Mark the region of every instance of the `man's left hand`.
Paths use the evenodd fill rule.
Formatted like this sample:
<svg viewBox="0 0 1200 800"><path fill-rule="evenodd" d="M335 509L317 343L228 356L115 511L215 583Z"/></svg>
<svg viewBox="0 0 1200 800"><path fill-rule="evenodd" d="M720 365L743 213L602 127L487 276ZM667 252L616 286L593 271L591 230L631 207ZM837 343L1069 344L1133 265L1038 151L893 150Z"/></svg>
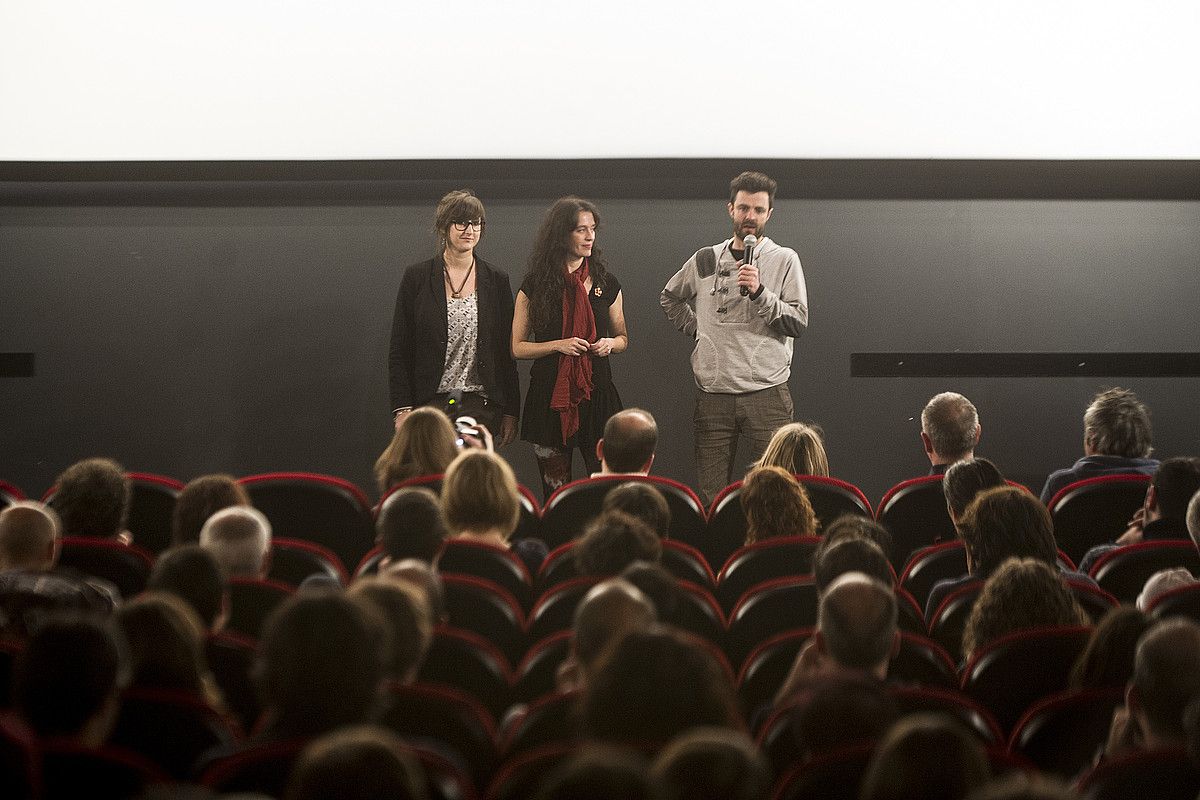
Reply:
<svg viewBox="0 0 1200 800"><path fill-rule="evenodd" d="M757 292L760 286L759 271L757 267L752 264L743 264L740 265L738 272L738 285L747 289L749 294L753 295Z"/></svg>

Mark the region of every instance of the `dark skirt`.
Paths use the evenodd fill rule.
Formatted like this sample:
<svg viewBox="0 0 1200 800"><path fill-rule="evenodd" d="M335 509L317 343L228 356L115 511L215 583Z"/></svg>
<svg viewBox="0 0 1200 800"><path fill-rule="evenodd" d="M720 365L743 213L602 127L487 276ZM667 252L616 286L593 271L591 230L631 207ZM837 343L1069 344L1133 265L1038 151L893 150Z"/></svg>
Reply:
<svg viewBox="0 0 1200 800"><path fill-rule="evenodd" d="M590 399L582 402L579 407L580 417L580 429L563 443L560 413L550 409L554 380L538 380L541 376L532 374L524 405L521 434L523 440L539 445L567 449L578 447L585 452L594 452L596 443L603 435L604 427L609 417L624 408L616 388L610 380L594 384Z"/></svg>

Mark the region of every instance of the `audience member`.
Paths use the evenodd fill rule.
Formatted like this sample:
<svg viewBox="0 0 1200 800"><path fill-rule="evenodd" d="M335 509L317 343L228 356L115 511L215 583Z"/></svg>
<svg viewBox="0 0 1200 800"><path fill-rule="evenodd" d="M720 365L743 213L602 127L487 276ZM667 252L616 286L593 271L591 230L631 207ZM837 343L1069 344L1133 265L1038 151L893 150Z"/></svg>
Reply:
<svg viewBox="0 0 1200 800"><path fill-rule="evenodd" d="M588 523L578 541L573 554L580 575L605 577L617 575L628 566L637 561L659 562L662 554L662 540L642 521L621 511L612 511L603 513Z"/></svg>
<svg viewBox="0 0 1200 800"><path fill-rule="evenodd" d="M1040 774L1032 774L1018 771L1001 776L970 793L965 800L1078 800L1079 796L1075 791L1058 779Z"/></svg>
<svg viewBox="0 0 1200 800"><path fill-rule="evenodd" d="M104 614L112 611L120 599L115 587L97 579L87 579L56 569L61 529L57 513L42 504L31 501L19 501L0 511L0 638L10 638L19 641L27 637L47 613L58 610L94 611Z"/></svg>
<svg viewBox="0 0 1200 800"><path fill-rule="evenodd" d="M230 506L210 516L201 529L199 542L202 547L212 554L226 578L265 578L268 572L272 533L270 522L262 513L252 507L240 506Z"/></svg>
<svg viewBox="0 0 1200 800"><path fill-rule="evenodd" d="M117 540L129 544L133 536L125 529L131 496L131 485L123 468L112 459L90 458L73 464L58 476L49 504L61 518L63 535Z"/></svg>
<svg viewBox="0 0 1200 800"><path fill-rule="evenodd" d="M970 614L963 635L963 652L968 660L985 645L1005 635L1022 630L1042 627L1087 625L1090 621L1059 572L1043 560L1012 558L1003 563L987 580Z"/></svg>
<svg viewBox="0 0 1200 800"><path fill-rule="evenodd" d="M444 584L436 570L427 562L412 557L398 562L389 563L380 573L381 577L410 584L422 592L430 609L435 625L448 622L448 611L445 598Z"/></svg>
<svg viewBox="0 0 1200 800"><path fill-rule="evenodd" d="M789 713L792 735L797 751L806 759L840 747L878 741L900 717L898 704L884 682L870 674L857 671L843 671L816 676L789 695Z"/></svg>
<svg viewBox="0 0 1200 800"><path fill-rule="evenodd" d="M950 717L936 714L914 714L901 719L881 740L874 752L863 778L860 793L860 800L961 800L972 790L985 784L991 778L991 769L984 749L978 738Z"/></svg>
<svg viewBox="0 0 1200 800"><path fill-rule="evenodd" d="M1188 505L1186 513L1186 526L1191 540L1198 550L1200 550L1200 491L1197 491L1192 497Z"/></svg>
<svg viewBox="0 0 1200 800"><path fill-rule="evenodd" d="M739 500L746 519L746 544L782 536L816 536L818 523L806 491L791 473L780 467L756 467L747 474L740 491Z"/></svg>
<svg viewBox="0 0 1200 800"><path fill-rule="evenodd" d="M394 492L380 510L376 523L376 543L381 547L383 554L379 564L381 570L389 563L409 558L415 558L432 564L447 536L447 531L439 500L435 493L426 487L405 487Z"/></svg>
<svg viewBox="0 0 1200 800"><path fill-rule="evenodd" d="M585 746L551 771L535 796L535 800L663 800L662 788L651 778L645 759L634 751L592 743Z"/></svg>
<svg viewBox="0 0 1200 800"><path fill-rule="evenodd" d="M424 405L409 412L395 431L392 440L377 460L374 467L374 473L379 491L384 493L395 484L414 477L443 474L458 454L455 429L448 416L442 410Z"/></svg>
<svg viewBox="0 0 1200 800"><path fill-rule="evenodd" d="M631 632L649 630L657 620L654 604L638 589L623 579L611 579L599 583L588 592L577 607L573 618L571 654L558 671L558 688L562 691L583 688L595 673L601 660L620 639Z"/></svg>
<svg viewBox="0 0 1200 800"><path fill-rule="evenodd" d="M891 565L884 551L871 539L845 536L834 540L832 544L818 548L814 555L813 571L814 581L818 594L823 594L835 579L848 572L862 572L887 586L894 586L896 578Z"/></svg>
<svg viewBox="0 0 1200 800"><path fill-rule="evenodd" d="M1149 457L1152 451L1152 432L1149 411L1133 392L1122 388L1111 388L1098 393L1084 414L1084 456L1071 467L1055 471L1047 479L1040 496L1043 502L1048 504L1058 491L1070 484L1084 479L1106 475L1133 473L1153 475L1160 462Z"/></svg>
<svg viewBox="0 0 1200 800"><path fill-rule="evenodd" d="M683 601L682 595L684 591L680 586L678 579L660 564L643 561L637 561L628 566L618 576L638 588L652 603L661 623L682 627L679 616Z"/></svg>
<svg viewBox="0 0 1200 800"><path fill-rule="evenodd" d="M1151 606L1157 598L1168 591L1197 583L1196 579L1186 568L1176 567L1158 571L1148 578L1141 592L1136 599L1136 606L1139 611L1148 612Z"/></svg>
<svg viewBox="0 0 1200 800"><path fill-rule="evenodd" d="M596 445L596 456L602 467L596 475L648 475L654 460L658 434L655 418L646 410L635 408L629 408L612 415L607 421L601 438Z"/></svg>
<svg viewBox="0 0 1200 800"><path fill-rule="evenodd" d="M654 630L629 632L620 639L594 673L588 675L582 703L583 731L591 738L614 743L642 744L653 743L662 744L700 724L743 730L731 682L716 658L689 636L669 628L661 627Z"/></svg>
<svg viewBox="0 0 1200 800"><path fill-rule="evenodd" d="M197 477L184 486L175 502L172 518L172 544L177 545L198 543L201 529L208 518L218 511L231 506L250 506L251 502L246 490L233 476L225 474L211 474Z"/></svg>
<svg viewBox="0 0 1200 800"><path fill-rule="evenodd" d="M753 467L777 466L792 474L810 475L828 477L830 473L828 461L823 442L823 433L820 427L812 423L792 422L782 426L774 433L763 454Z"/></svg>
<svg viewBox="0 0 1200 800"><path fill-rule="evenodd" d="M671 518L670 509L661 491L652 484L641 481L628 481L610 490L605 497L602 506L602 511L622 511L644 521L662 540L669 537Z"/></svg>
<svg viewBox="0 0 1200 800"><path fill-rule="evenodd" d="M930 475L943 474L948 466L958 461L972 458L981 436L981 428L976 407L963 395L953 392L943 392L930 399L922 411L921 418L921 439L925 453L931 464Z"/></svg>
<svg viewBox="0 0 1200 800"><path fill-rule="evenodd" d="M1150 626L1151 620L1139 609L1125 604L1109 610L1096 625L1086 647L1072 668L1069 684L1073 689L1118 687L1124 687L1132 677L1135 652L1138 640Z"/></svg>
<svg viewBox="0 0 1200 800"><path fill-rule="evenodd" d="M813 557L815 561L820 555L822 549L827 548L845 538L861 538L871 540L885 553L891 552L892 538L890 533L885 527L871 519L860 514L844 513L825 526Z"/></svg>
<svg viewBox="0 0 1200 800"><path fill-rule="evenodd" d="M392 732L375 726L363 725L343 728L315 739L302 752L293 767L284 800L424 800L428 797L423 769L404 742Z"/></svg>
<svg viewBox="0 0 1200 800"><path fill-rule="evenodd" d="M469 449L459 454L446 470L441 492L441 503L450 536L485 542L511 549L525 562L531 573L535 575L546 554L546 545L538 539L524 539L509 543L520 519L520 496L513 470L501 457L488 450Z"/></svg>
<svg viewBox="0 0 1200 800"><path fill-rule="evenodd" d="M767 800L770 796L772 780L769 765L752 740L744 733L724 728L698 727L674 739L662 750L651 767L651 775L665 790L664 800Z"/></svg>
<svg viewBox="0 0 1200 800"><path fill-rule="evenodd" d="M1004 486L1006 482L998 468L987 458L968 458L950 464L944 472L942 484L949 514L957 529L969 503L981 492L987 489Z"/></svg>
<svg viewBox="0 0 1200 800"><path fill-rule="evenodd" d="M352 600L370 605L379 616L384 619L390 631L388 651L385 656L385 668L387 679L406 685L415 680L432 640L434 620L432 610L423 591L412 583L386 578L376 577L357 580L349 589L348 596Z"/></svg>
<svg viewBox="0 0 1200 800"><path fill-rule="evenodd" d="M185 544L170 549L162 553L156 560L148 581L147 590L172 594L184 600L199 617L208 631L215 632L222 629L228 615L228 594L227 581L213 554L198 544Z"/></svg>

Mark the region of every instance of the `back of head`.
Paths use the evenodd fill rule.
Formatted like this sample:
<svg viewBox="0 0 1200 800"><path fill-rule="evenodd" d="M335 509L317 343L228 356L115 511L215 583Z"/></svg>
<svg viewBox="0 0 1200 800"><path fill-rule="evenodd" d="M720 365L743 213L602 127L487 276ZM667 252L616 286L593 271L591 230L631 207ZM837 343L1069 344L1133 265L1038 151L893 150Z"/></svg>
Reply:
<svg viewBox="0 0 1200 800"><path fill-rule="evenodd" d="M212 630L224 607L227 582L213 554L198 544L186 544L167 550L156 559L147 584L148 590L173 594L187 602L200 618L206 629Z"/></svg>
<svg viewBox="0 0 1200 800"><path fill-rule="evenodd" d="M1087 625L1089 619L1056 568L1040 560L1013 558L1003 563L988 579L969 616L963 636L963 652L969 656L985 645L1007 634L1042 627Z"/></svg>
<svg viewBox="0 0 1200 800"><path fill-rule="evenodd" d="M831 546L842 538L863 538L871 540L886 553L890 552L892 545L892 538L890 532L880 524L869 518L859 514L843 513L825 526L821 534L821 539L814 554L814 560L819 557L821 549Z"/></svg>
<svg viewBox="0 0 1200 800"><path fill-rule="evenodd" d="M650 777L647 765L642 757L631 751L595 744L585 746L550 773L535 798L539 800L662 800L661 787Z"/></svg>
<svg viewBox="0 0 1200 800"><path fill-rule="evenodd" d="M739 498L747 523L747 543L780 536L816 536L818 524L807 493L791 473L780 467L769 466L755 468L748 472L742 484Z"/></svg>
<svg viewBox="0 0 1200 800"><path fill-rule="evenodd" d="M355 581L348 593L351 599L369 604L385 620L391 631L389 652L385 660L389 678L406 683L414 679L431 643L434 622L433 613L424 592L411 583L384 578L365 578Z"/></svg>
<svg viewBox="0 0 1200 800"><path fill-rule="evenodd" d="M668 628L659 628L650 631L632 632L621 638L588 681L582 704L583 727L586 735L610 742L665 742L698 725L705 725L740 729L741 722L730 681L717 660L690 637Z"/></svg>
<svg viewBox="0 0 1200 800"><path fill-rule="evenodd" d="M967 795L966 800L1078 800L1079 795L1068 785L1055 778L1036 773L1015 772L995 779Z"/></svg>
<svg viewBox="0 0 1200 800"><path fill-rule="evenodd" d="M1153 478L1153 484L1158 511L1162 517L1182 521L1186 519L1189 502L1200 489L1200 457L1173 457L1162 461Z"/></svg>
<svg viewBox="0 0 1200 800"><path fill-rule="evenodd" d="M771 782L770 767L752 740L743 733L724 728L695 728L676 738L663 749L652 766L651 773L664 787L666 800L765 800L770 796Z"/></svg>
<svg viewBox="0 0 1200 800"><path fill-rule="evenodd" d="M670 529L671 515L669 506L661 491L652 484L642 481L628 481L610 490L603 500L602 511L618 510L644 521L660 538L668 538Z"/></svg>
<svg viewBox="0 0 1200 800"><path fill-rule="evenodd" d="M448 534L437 495L426 487L407 487L398 490L388 497L381 510L376 523L377 540L386 556L392 560L415 558L431 563Z"/></svg>
<svg viewBox="0 0 1200 800"><path fill-rule="evenodd" d="M424 800L427 796L424 771L409 749L397 735L383 728L363 725L344 728L325 735L313 741L301 753L292 771L285 796L286 800Z"/></svg>
<svg viewBox="0 0 1200 800"><path fill-rule="evenodd" d="M585 675L593 671L601 657L622 637L630 632L649 629L656 622L656 612L652 603L638 588L620 578L601 582L591 589L576 608L573 621L574 653Z"/></svg>
<svg viewBox="0 0 1200 800"><path fill-rule="evenodd" d="M618 473L634 473L646 470L650 461L654 455L658 437L657 425L652 415L643 409L630 408L613 415L607 420L603 435L603 455L608 471Z"/></svg>
<svg viewBox="0 0 1200 800"><path fill-rule="evenodd" d="M887 586L894 586L895 578L891 565L886 554L874 541L865 538L851 537L840 537L829 546L820 549L814 556L813 573L818 594L823 594L834 580L845 573L854 572L864 573Z"/></svg>
<svg viewBox="0 0 1200 800"><path fill-rule="evenodd" d="M105 704L111 702L124 679L122 644L112 630L97 619L82 617L65 617L48 620L35 632L17 660L14 685L14 700L24 719L39 737L77 737L89 722L103 711Z"/></svg>
<svg viewBox="0 0 1200 800"><path fill-rule="evenodd" d="M218 511L231 506L250 506L251 502L245 489L233 476L225 474L212 474L198 477L188 483L181 491L175 503L172 519L172 542L176 545L199 542L200 531L208 518Z"/></svg>
<svg viewBox="0 0 1200 800"><path fill-rule="evenodd" d="M825 643L826 651L835 662L843 667L873 672L888 663L895 643L898 629L898 607L894 592L885 584L860 572L849 572L838 577L827 587L819 602L817 628Z"/></svg>
<svg viewBox="0 0 1200 800"><path fill-rule="evenodd" d="M1057 551L1051 518L1045 505L1023 488L1004 486L981 491L968 506L959 522L959 529L972 562L974 574L985 578L1008 558L1034 558L1050 565L1056 563Z"/></svg>
<svg viewBox="0 0 1200 800"><path fill-rule="evenodd" d="M948 716L929 714L915 714L904 718L893 727L879 744L864 775L861 793L862 800L907 800L914 797L924 800L961 800L968 792L986 783L992 774L988 760L980 740Z"/></svg>
<svg viewBox="0 0 1200 800"><path fill-rule="evenodd" d="M639 561L660 562L662 550L662 541L647 525L637 518L620 511L607 511L588 523L575 548L574 558L581 575L602 577L616 575L633 563Z"/></svg>
<svg viewBox="0 0 1200 800"><path fill-rule="evenodd" d="M979 428L979 420L976 408L965 396L952 392L943 392L930 399L921 413L922 432L928 436L935 455L941 463L950 463L969 456L976 446Z"/></svg>
<svg viewBox="0 0 1200 800"><path fill-rule="evenodd" d="M49 502L62 519L64 535L109 538L115 537L122 532L126 524L131 494L131 486L123 468L113 460L102 458L92 458L75 463L58 476L54 493Z"/></svg>
<svg viewBox="0 0 1200 800"><path fill-rule="evenodd" d="M1189 703L1200 695L1200 626L1188 619L1171 618L1156 624L1144 634L1137 647L1131 684L1138 707L1144 716L1146 725L1155 738L1182 744L1186 741L1184 713Z"/></svg>
<svg viewBox="0 0 1200 800"><path fill-rule="evenodd" d="M961 518L970 502L983 490L1006 485L1006 481L997 467L986 458L972 458L958 461L949 466L943 476L942 485L947 504L953 517L957 519Z"/></svg>
<svg viewBox="0 0 1200 800"><path fill-rule="evenodd" d="M829 465L823 441L823 432L819 426L810 423L792 422L777 429L755 466L777 466L790 473L829 477Z"/></svg>
<svg viewBox="0 0 1200 800"><path fill-rule="evenodd" d="M256 672L262 695L281 734L296 736L314 735L339 726L364 721L375 697L383 672L382 632L374 618L348 598L332 592L298 593L286 601L269 617L259 646Z"/></svg>
<svg viewBox="0 0 1200 800"><path fill-rule="evenodd" d="M128 645L132 686L201 692L203 688L202 676L204 672L202 649L203 625L196 613L181 599L172 594L148 592L129 600L116 610L114 618Z"/></svg>
<svg viewBox="0 0 1200 800"><path fill-rule="evenodd" d="M507 539L516 528L520 513L520 498L514 473L509 465L499 456L487 450L471 449L459 454L446 470L441 492L441 503L447 525L452 535L468 531L479 532L496 529Z"/></svg>
<svg viewBox="0 0 1200 800"><path fill-rule="evenodd" d="M792 714L792 732L800 752L810 756L844 746L865 741L874 741L882 736L900 715L896 701L882 682L862 672L834 672L816 678L806 684L800 696L804 701L797 704Z"/></svg>
<svg viewBox="0 0 1200 800"><path fill-rule="evenodd" d="M215 513L205 523L200 532L199 545L211 553L227 577L258 577L263 574L271 544L271 525L265 516L255 508L246 506L231 506Z"/></svg>
<svg viewBox="0 0 1200 800"><path fill-rule="evenodd" d="M1084 429L1085 443L1090 453L1128 458L1146 458L1151 454L1153 447L1152 432L1149 411L1133 392L1122 388L1113 388L1098 393L1084 414Z"/></svg>
<svg viewBox="0 0 1200 800"><path fill-rule="evenodd" d="M439 409L423 406L414 409L407 414L388 445L375 463L374 472L380 492L384 492L395 484L407 479L424 475L443 474L458 453L455 430L448 416Z"/></svg>
<svg viewBox="0 0 1200 800"><path fill-rule="evenodd" d="M53 566L56 554L56 543L61 535L61 524L57 515L53 510L40 503L32 501L18 501L0 511L0 570L18 569L43 570Z"/></svg>
<svg viewBox="0 0 1200 800"><path fill-rule="evenodd" d="M660 564L643 561L638 561L630 565L621 572L619 577L636 587L650 600L657 614L657 619L665 624L678 624L676 619L682 600L682 589L677 578Z"/></svg>
<svg viewBox="0 0 1200 800"><path fill-rule="evenodd" d="M1071 688L1098 688L1123 686L1132 678L1134 655L1138 641L1151 624L1149 618L1141 611L1133 606L1122 605L1109 610L1096 625L1087 645L1072 668L1070 682Z"/></svg>
<svg viewBox="0 0 1200 800"><path fill-rule="evenodd" d="M440 576L430 563L419 559L409 558L387 564L380 572L381 577L394 581L405 583L415 587L423 594L429 607L435 624L440 624L448 619L444 585Z"/></svg>

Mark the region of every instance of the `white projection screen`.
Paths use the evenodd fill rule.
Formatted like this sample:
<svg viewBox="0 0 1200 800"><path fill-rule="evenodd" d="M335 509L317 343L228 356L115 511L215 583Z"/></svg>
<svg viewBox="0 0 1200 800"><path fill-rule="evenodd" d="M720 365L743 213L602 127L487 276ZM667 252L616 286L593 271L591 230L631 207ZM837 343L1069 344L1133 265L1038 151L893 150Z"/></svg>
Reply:
<svg viewBox="0 0 1200 800"><path fill-rule="evenodd" d="M606 0L584 3L538 0L427 2L394 0L213 0L185 3L178 0L0 0L0 161L124 161L607 158L980 159L1200 159L1199 47L1200 3L1043 0L904 2L769 0L748 3Z"/></svg>

